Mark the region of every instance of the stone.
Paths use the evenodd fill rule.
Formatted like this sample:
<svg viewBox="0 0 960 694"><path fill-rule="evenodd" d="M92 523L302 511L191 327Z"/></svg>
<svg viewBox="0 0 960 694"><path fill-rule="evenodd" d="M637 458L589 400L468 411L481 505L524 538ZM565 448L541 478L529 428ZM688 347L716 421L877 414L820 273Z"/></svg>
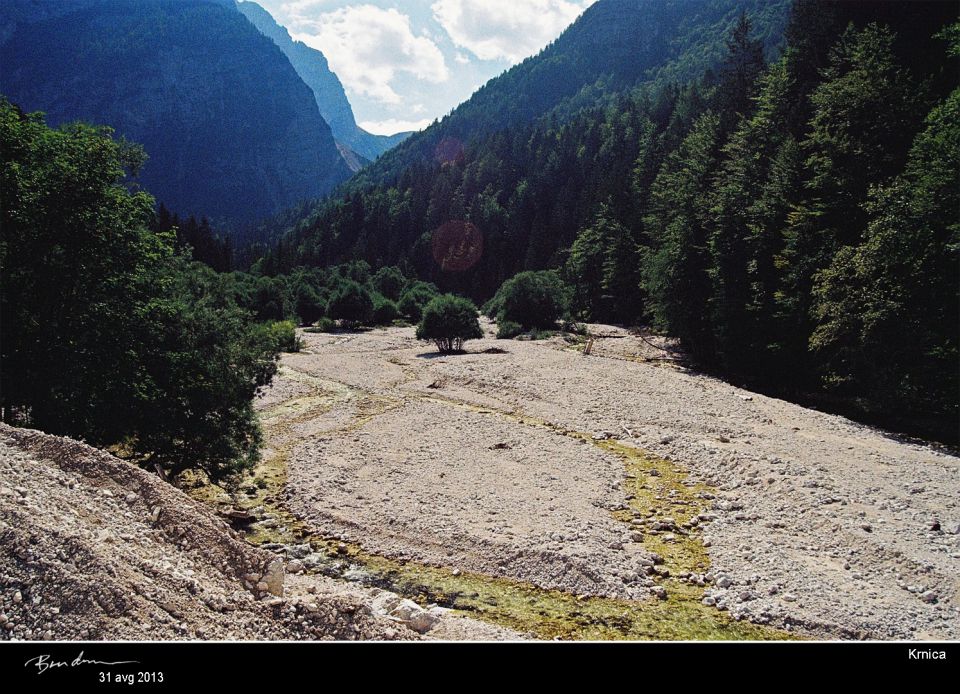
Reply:
<svg viewBox="0 0 960 694"><path fill-rule="evenodd" d="M263 580L268 586L268 591L275 596L282 597L284 592L283 588L284 576L285 571L283 561L279 559L277 559L270 562L264 574Z"/></svg>
<svg viewBox="0 0 960 694"><path fill-rule="evenodd" d="M931 604L938 602L938 596L933 590L928 590L920 594L920 598L924 603Z"/></svg>
<svg viewBox="0 0 960 694"><path fill-rule="evenodd" d="M705 596L701 601L703 605L710 606L715 606L717 601L713 596Z"/></svg>
<svg viewBox="0 0 960 694"><path fill-rule="evenodd" d="M797 600L798 599L796 595L790 593L787 593L783 594L782 599L787 602L796 602Z"/></svg>
<svg viewBox="0 0 960 694"><path fill-rule="evenodd" d="M301 573L303 572L305 568L303 562L298 559L292 559L287 565L287 571L294 574Z"/></svg>
<svg viewBox="0 0 960 694"><path fill-rule="evenodd" d="M125 502L128 504L132 504L136 502L139 498L137 494L133 492L129 492L125 497Z"/></svg>
<svg viewBox="0 0 960 694"><path fill-rule="evenodd" d="M716 583L718 588L724 589L728 588L733 585L732 580L727 576L724 575L717 578Z"/></svg>
<svg viewBox="0 0 960 694"><path fill-rule="evenodd" d="M439 620L439 616L421 607L416 603L408 599L402 599L397 606L390 611L389 615L397 619L414 631L422 634L427 632L435 626Z"/></svg>
<svg viewBox="0 0 960 694"><path fill-rule="evenodd" d="M655 597L661 600L667 600L667 593L666 589L661 586L653 586L649 588L650 593Z"/></svg>
<svg viewBox="0 0 960 694"><path fill-rule="evenodd" d="M860 528L866 532L872 532L872 526L868 523L861 523Z"/></svg>

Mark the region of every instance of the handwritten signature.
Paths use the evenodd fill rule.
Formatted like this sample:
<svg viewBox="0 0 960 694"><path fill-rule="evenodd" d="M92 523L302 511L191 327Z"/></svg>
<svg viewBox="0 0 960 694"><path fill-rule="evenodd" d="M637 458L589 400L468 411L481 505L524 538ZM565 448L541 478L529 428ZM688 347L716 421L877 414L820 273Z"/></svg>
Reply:
<svg viewBox="0 0 960 694"><path fill-rule="evenodd" d="M24 667L36 667L37 674L41 674L51 669L65 667L75 667L85 665L107 665L138 664L140 661L116 661L110 662L84 658L84 653L82 650L79 655L71 661L61 661L51 660L51 656L48 654L37 656L28 660L24 663Z"/></svg>

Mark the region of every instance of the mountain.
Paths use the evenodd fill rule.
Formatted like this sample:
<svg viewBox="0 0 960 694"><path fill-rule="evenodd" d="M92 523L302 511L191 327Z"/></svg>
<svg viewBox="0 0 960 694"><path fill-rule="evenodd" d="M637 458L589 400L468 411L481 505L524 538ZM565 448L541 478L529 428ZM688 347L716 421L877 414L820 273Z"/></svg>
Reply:
<svg viewBox="0 0 960 694"><path fill-rule="evenodd" d="M52 125L79 120L110 125L119 135L143 145L149 157L138 181L168 207L182 214L206 215L216 220L250 221L275 214L301 200L320 197L352 174L338 150L330 129L319 113L313 94L277 47L246 20L232 0L84 0L68 3L39 0L5 0L0 7L0 64L0 92L27 111L43 110Z"/></svg>
<svg viewBox="0 0 960 694"><path fill-rule="evenodd" d="M509 126L524 124L553 112L562 119L635 85L669 81L682 82L696 78L723 58L726 33L743 11L753 20L754 33L770 55L782 42L791 0L601 0L587 10L549 46L489 82L437 124L411 137L360 176L356 182L386 182L411 162L433 157L434 151L445 139L466 143Z"/></svg>
<svg viewBox="0 0 960 694"><path fill-rule="evenodd" d="M323 53L291 38L286 28L278 24L266 10L254 2L238 2L238 8L250 22L281 49L302 79L313 91L320 113L330 126L336 140L364 158L372 161L407 137L411 133L401 133L389 136L374 135L357 126L353 111L340 80L331 70Z"/></svg>

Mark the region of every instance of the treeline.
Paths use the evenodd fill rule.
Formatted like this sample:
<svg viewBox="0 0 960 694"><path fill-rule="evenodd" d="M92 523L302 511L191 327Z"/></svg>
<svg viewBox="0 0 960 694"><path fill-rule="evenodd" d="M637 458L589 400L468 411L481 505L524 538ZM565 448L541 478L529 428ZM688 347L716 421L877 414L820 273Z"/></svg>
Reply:
<svg viewBox="0 0 960 694"><path fill-rule="evenodd" d="M222 275L220 279L226 292L237 305L247 310L259 321L292 321L305 326L317 326L326 329L375 325L388 326L398 322L418 322L425 305L440 293L435 285L406 277L398 267L384 267L373 273L369 264L361 260L325 268L299 267L287 274L277 275L264 274L259 262L251 273L237 272Z"/></svg>
<svg viewBox="0 0 960 694"><path fill-rule="evenodd" d="M919 3L908 13L894 3L827 3L800 0L794 6L783 56L769 65L744 16L731 31L722 66L690 84L622 93L610 107L583 112L564 123L551 117L528 126L504 129L467 146L460 157L441 162L413 160L394 186L353 189L326 204L282 238L260 266L281 274L301 265L327 265L362 258L374 267L398 264L423 279L483 302L521 270L561 269L579 318L627 322L648 321L678 337L698 363L749 383L791 393L827 391L876 411L955 416L958 402L957 128L956 7L946 3ZM484 233L484 255L473 269L445 274L431 254L431 233L450 219L473 222Z"/></svg>
<svg viewBox="0 0 960 694"><path fill-rule="evenodd" d="M205 471L213 480L228 477L254 463L262 437L252 402L258 389L272 381L280 348L296 346L292 324L259 321L236 299L227 278L179 251L176 231L155 232L154 198L128 183L145 159L141 148L113 138L109 129L77 124L54 130L46 126L41 113L28 115L0 97L0 203L2 291L0 295L0 405L4 422L83 439L94 445L106 446L146 466L173 476L191 467Z"/></svg>

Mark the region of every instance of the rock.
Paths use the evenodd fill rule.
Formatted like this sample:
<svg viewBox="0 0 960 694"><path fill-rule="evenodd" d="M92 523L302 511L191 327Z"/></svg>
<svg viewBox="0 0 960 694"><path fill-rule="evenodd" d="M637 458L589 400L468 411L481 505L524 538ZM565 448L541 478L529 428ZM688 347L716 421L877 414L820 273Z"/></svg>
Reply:
<svg viewBox="0 0 960 694"><path fill-rule="evenodd" d="M868 523L861 523L860 528L866 532L872 532L872 526Z"/></svg>
<svg viewBox="0 0 960 694"><path fill-rule="evenodd" d="M371 608L375 614L388 615L401 604L401 598L395 594L384 591L375 597L371 603Z"/></svg>
<svg viewBox="0 0 960 694"><path fill-rule="evenodd" d="M667 591L661 586L652 586L649 590L652 595L661 600L667 600Z"/></svg>
<svg viewBox="0 0 960 694"><path fill-rule="evenodd" d="M930 531L937 532L941 531L941 524L939 520L935 519L929 524L928 528Z"/></svg>
<svg viewBox="0 0 960 694"><path fill-rule="evenodd" d="M284 567L283 560L277 559L269 563L264 575L263 580L268 586L268 591L272 594L279 597L283 597Z"/></svg>
<svg viewBox="0 0 960 694"><path fill-rule="evenodd" d="M22 594L19 590L14 593L13 597L13 601L16 605L22 602Z"/></svg>
<svg viewBox="0 0 960 694"><path fill-rule="evenodd" d="M490 446L490 450L511 450L512 448L510 445L504 442L500 442Z"/></svg>
<svg viewBox="0 0 960 694"><path fill-rule="evenodd" d="M128 504L132 504L136 502L139 498L137 494L133 492L129 492L125 497L125 502Z"/></svg>
<svg viewBox="0 0 960 694"><path fill-rule="evenodd" d="M938 602L938 596L933 590L928 590L920 594L920 599L925 603L932 604Z"/></svg>
<svg viewBox="0 0 960 694"><path fill-rule="evenodd" d="M439 616L421 607L416 603L408 599L403 599L394 609L390 611L389 615L397 619L413 630L421 634L425 633L433 628L439 620Z"/></svg>
<svg viewBox="0 0 960 694"><path fill-rule="evenodd" d="M455 577L460 576L462 572L461 571L460 569L454 569L451 571L451 575Z"/></svg>
<svg viewBox="0 0 960 694"><path fill-rule="evenodd" d="M728 588L733 585L732 580L727 576L724 575L717 578L716 583L717 587L723 589Z"/></svg>
<svg viewBox="0 0 960 694"><path fill-rule="evenodd" d="M783 594L782 599L787 602L796 602L797 600L798 599L796 595L790 593L787 593Z"/></svg>
<svg viewBox="0 0 960 694"><path fill-rule="evenodd" d="M287 571L294 574L301 573L303 572L305 568L303 562L298 559L292 559L287 565Z"/></svg>
<svg viewBox="0 0 960 694"><path fill-rule="evenodd" d="M703 605L710 606L715 606L717 601L713 596L705 596L701 601Z"/></svg>

